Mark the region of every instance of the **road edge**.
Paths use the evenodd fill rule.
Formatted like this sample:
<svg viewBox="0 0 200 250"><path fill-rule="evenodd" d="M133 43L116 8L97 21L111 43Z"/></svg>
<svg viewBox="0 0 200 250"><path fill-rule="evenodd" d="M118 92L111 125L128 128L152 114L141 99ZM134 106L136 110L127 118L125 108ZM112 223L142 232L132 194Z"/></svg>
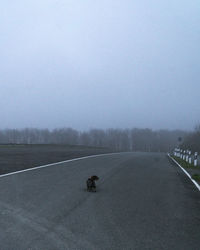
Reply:
<svg viewBox="0 0 200 250"><path fill-rule="evenodd" d="M118 152L114 153L109 153L93 155L85 156L77 158L66 160L58 162L47 164L35 167L29 168L26 169L13 172L12 172L5 174L0 175L0 178L12 175L21 173L25 172L39 169L49 167L51 166L60 164L70 162L84 159L89 158L93 158L93 157L109 155L118 154L123 153L121 152Z"/></svg>
<svg viewBox="0 0 200 250"><path fill-rule="evenodd" d="M167 154L169 158L175 162L175 164L177 164L188 177L193 183L197 188L200 192L200 186L196 181L192 179L191 175L178 163L175 159L171 157L169 153Z"/></svg>

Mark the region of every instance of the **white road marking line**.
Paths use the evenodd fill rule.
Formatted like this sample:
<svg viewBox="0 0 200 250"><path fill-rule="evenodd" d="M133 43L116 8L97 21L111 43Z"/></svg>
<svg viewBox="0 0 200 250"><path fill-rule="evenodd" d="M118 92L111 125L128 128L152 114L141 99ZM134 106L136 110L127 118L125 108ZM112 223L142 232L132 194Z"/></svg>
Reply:
<svg viewBox="0 0 200 250"><path fill-rule="evenodd" d="M174 159L168 154L169 157L178 165L189 178L195 185L200 192L200 185L194 180L192 178L188 172Z"/></svg>
<svg viewBox="0 0 200 250"><path fill-rule="evenodd" d="M119 153L110 153L102 154L94 155L86 156L78 158L76 158L68 160L58 162L44 165L39 166L31 168L26 169L13 172L5 174L0 175L0 179L1 177L5 177L7 176L21 173L25 172L39 169L44 168L51 166L60 164L70 162L84 159L89 158L97 157L100 156L111 155L115 154L119 154L122 152L117 152Z"/></svg>

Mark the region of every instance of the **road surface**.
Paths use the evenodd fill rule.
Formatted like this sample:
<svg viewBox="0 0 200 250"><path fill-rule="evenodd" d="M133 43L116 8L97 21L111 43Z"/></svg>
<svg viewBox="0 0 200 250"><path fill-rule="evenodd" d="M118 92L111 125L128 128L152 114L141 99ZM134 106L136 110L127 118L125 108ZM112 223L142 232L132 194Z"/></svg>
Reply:
<svg viewBox="0 0 200 250"><path fill-rule="evenodd" d="M90 250L112 250L148 249L157 250L170 249L181 250L185 249L192 250L200 249L200 193L183 172L169 160L165 154L155 153L121 153L116 154L93 157L48 167L7 176L0 178L0 249L7 250ZM98 188L98 193L89 193L85 191L85 181L89 175L97 175L101 178L97 184Z"/></svg>

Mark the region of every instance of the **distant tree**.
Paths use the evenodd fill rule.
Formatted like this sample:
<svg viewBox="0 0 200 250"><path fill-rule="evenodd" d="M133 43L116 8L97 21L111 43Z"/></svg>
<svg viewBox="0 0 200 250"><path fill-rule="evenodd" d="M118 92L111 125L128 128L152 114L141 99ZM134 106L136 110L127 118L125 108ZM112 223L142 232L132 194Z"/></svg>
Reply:
<svg viewBox="0 0 200 250"><path fill-rule="evenodd" d="M195 131L192 133L188 133L184 131L176 130L172 131L164 130L151 131L153 130L147 128L145 129L134 128L132 129L113 129L111 128L106 130L98 129L91 129L90 131L80 132L71 128L58 128L51 131L47 129L27 128L19 130L13 129L0 130L0 143L12 143L35 144L47 144L51 143L58 144L84 145L88 146L103 147L108 147L114 150L119 151L136 151L159 152L167 152L171 151L174 147L180 144L179 137L183 138L182 142L182 146L193 149L200 152L200 125L195 127Z"/></svg>
<svg viewBox="0 0 200 250"><path fill-rule="evenodd" d="M79 143L80 145L91 146L91 139L89 133L85 132L81 132L80 135Z"/></svg>
<svg viewBox="0 0 200 250"><path fill-rule="evenodd" d="M194 131L193 131L189 133L188 134L184 139L182 144L181 145L182 148L186 149L190 149L193 153L196 152L200 152L200 124L198 124L197 126L196 124Z"/></svg>

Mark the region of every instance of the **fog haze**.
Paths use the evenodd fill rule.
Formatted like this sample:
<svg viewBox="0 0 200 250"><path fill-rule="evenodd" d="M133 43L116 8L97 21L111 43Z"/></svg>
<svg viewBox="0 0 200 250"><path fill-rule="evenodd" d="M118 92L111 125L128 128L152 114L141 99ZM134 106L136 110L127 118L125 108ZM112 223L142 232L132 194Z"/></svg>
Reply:
<svg viewBox="0 0 200 250"><path fill-rule="evenodd" d="M6 1L1 3L0 28L1 37L0 42L0 114L1 120L0 129L32 127L44 128L69 127L80 130L86 130L92 128L129 128L136 127L158 129L182 129L191 130L200 120L200 106L199 102L200 86L200 52L199 48L200 40L200 6L199 1L179 1L141 0L131 1L104 0L98 1L91 0L61 1L45 0L44 1Z"/></svg>

